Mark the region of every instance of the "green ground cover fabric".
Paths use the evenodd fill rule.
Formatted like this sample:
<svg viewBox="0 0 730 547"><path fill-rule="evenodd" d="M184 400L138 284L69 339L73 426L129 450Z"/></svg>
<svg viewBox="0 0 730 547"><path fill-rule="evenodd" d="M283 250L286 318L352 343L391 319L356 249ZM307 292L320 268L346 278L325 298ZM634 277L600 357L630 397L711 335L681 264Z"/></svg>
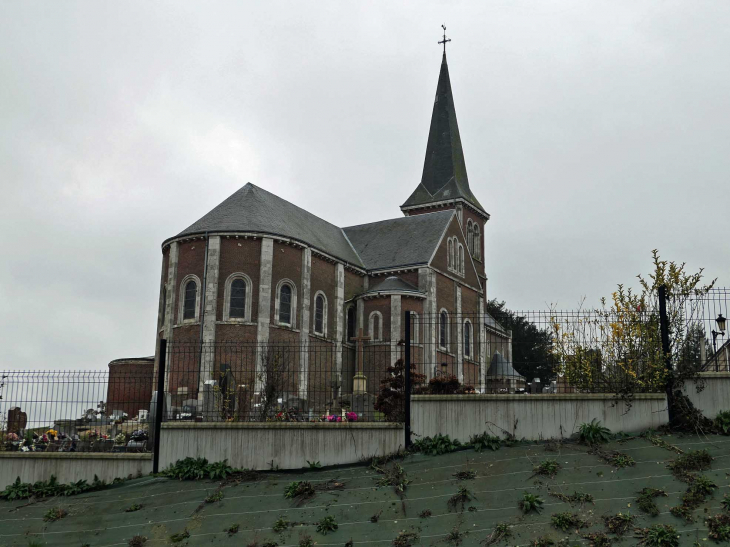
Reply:
<svg viewBox="0 0 730 547"><path fill-rule="evenodd" d="M260 473L258 480L222 485L223 500L205 504L204 499L219 490L219 481L178 481L157 477L138 478L106 490L72 497L10 502L0 501L0 546L126 546L136 534L148 538L144 545L174 545L170 536L186 531L189 536L176 545L296 546L308 535L318 547L331 546L390 546L401 531L412 532L420 538L413 545L482 545L498 523L508 523L513 536L494 545L530 545L537 537L548 536L556 543L567 538L565 545L590 545L582 535L607 530L602 517L620 512L636 515L635 527L644 528L658 523L674 525L680 537L680 545L711 545L704 518L723 512L720 502L730 491L730 436L662 436L665 441L685 451L705 449L715 458L710 469L702 473L719 487L703 505L693 511L695 522L688 522L669 513L670 508L677 505L688 486L673 475L666 465L678 455L641 437L601 446L605 450L617 450L634 458L636 466L616 469L578 443L525 444L478 453L470 449L439 456L413 455L399 461L409 482L401 495L391 486L376 486L382 475L365 465L344 468ZM665 490L669 496L656 498L660 514L654 518L641 512L636 505L637 492L646 487ZM551 514L572 511L592 525L579 531L560 531L551 526ZM285 490L292 481L310 481L318 492L308 500L285 499ZM524 515L517 505L525 492L534 493L544 499L543 512ZM548 490L569 495L576 491L591 494L595 502L571 505L550 494ZM553 478L534 474L534 467L545 459L555 459L562 467ZM324 516L332 516L339 527L325 535L317 531L317 524ZM450 507L449 500L465 486L473 499ZM51 508L67 510L68 516L51 523L43 519ZM639 543L632 530L614 545L635 545ZM460 481L454 474L471 469L477 477ZM290 523L284 530L275 532L272 527L279 518ZM126 512L132 505L142 505L140 510ZM237 533L226 532L237 524Z"/></svg>

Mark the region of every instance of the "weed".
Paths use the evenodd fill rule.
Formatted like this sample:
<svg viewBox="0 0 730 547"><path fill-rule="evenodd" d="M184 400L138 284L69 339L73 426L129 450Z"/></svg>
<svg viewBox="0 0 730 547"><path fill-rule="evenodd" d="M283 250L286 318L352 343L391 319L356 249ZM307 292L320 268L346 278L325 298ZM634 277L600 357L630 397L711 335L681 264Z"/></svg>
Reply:
<svg viewBox="0 0 730 547"><path fill-rule="evenodd" d="M467 470L463 471L460 471L452 475L455 477L459 480L470 480L476 478L477 474L476 471L472 470Z"/></svg>
<svg viewBox="0 0 730 547"><path fill-rule="evenodd" d="M714 517L708 517L706 520L709 530L709 537L717 542L723 542L730 541L730 515L724 514L720 514Z"/></svg>
<svg viewBox="0 0 730 547"><path fill-rule="evenodd" d="M726 494L721 502L721 506L722 506L724 510L730 512L730 496Z"/></svg>
<svg viewBox="0 0 730 547"><path fill-rule="evenodd" d="M9 485L2 491L0 491L0 499L5 499L9 501L28 499L32 497L41 498L56 496L70 496L92 491L100 490L124 481L122 479L114 479L111 484L99 479L96 475L91 484L84 480L66 484L59 483L54 475L51 475L50 479L46 481L38 481L34 483L22 483L20 477L17 477L15 482Z"/></svg>
<svg viewBox="0 0 730 547"><path fill-rule="evenodd" d="M322 535L326 535L330 532L334 532L338 529L338 525L336 522L334 517L330 515L322 518L317 525L316 531Z"/></svg>
<svg viewBox="0 0 730 547"><path fill-rule="evenodd" d="M262 547L278 547L278 543L272 541L268 541L264 543L263 542Z"/></svg>
<svg viewBox="0 0 730 547"><path fill-rule="evenodd" d="M529 543L533 547L548 547L556 544L550 537L546 536L542 536Z"/></svg>
<svg viewBox="0 0 730 547"><path fill-rule="evenodd" d="M601 425L601 422L594 418L590 423L582 423L579 428L580 441L589 445L608 442L611 437L611 433L609 429Z"/></svg>
<svg viewBox="0 0 730 547"><path fill-rule="evenodd" d="M632 526L635 520L635 516L628 513L623 513L619 512L618 514L611 516L604 516L604 522L608 530L612 533L618 536L621 536L627 532Z"/></svg>
<svg viewBox="0 0 730 547"><path fill-rule="evenodd" d="M238 532L240 528L240 524L235 524L224 530L229 536L235 535Z"/></svg>
<svg viewBox="0 0 730 547"><path fill-rule="evenodd" d="M143 506L140 504L134 504L124 510L126 511L124 512L135 512L141 509L142 509Z"/></svg>
<svg viewBox="0 0 730 547"><path fill-rule="evenodd" d="M428 455L440 455L452 452L462 447L461 442L455 439L451 440L448 435L437 434L433 437L426 437L416 440L410 449L415 452L421 452Z"/></svg>
<svg viewBox="0 0 730 547"><path fill-rule="evenodd" d="M709 469L713 458L706 449L691 451L681 455L667 465L677 479L690 483L692 479L690 473L694 471L703 471Z"/></svg>
<svg viewBox="0 0 730 547"><path fill-rule="evenodd" d="M212 494L208 495L205 499L205 503L213 503L221 501L224 499L224 495L222 490L218 490Z"/></svg>
<svg viewBox="0 0 730 547"><path fill-rule="evenodd" d="M285 491L285 498L290 499L297 499L301 501L311 498L315 495L315 491L311 483L307 481L294 481L288 485Z"/></svg>
<svg viewBox="0 0 730 547"><path fill-rule="evenodd" d="M730 410L725 410L727 411L722 411L717 414L716 419L712 422L717 432L726 435L730 435Z"/></svg>
<svg viewBox="0 0 730 547"><path fill-rule="evenodd" d="M54 522L66 517L69 513L67 511L59 507L48 510L45 514L43 520L47 522Z"/></svg>
<svg viewBox="0 0 730 547"><path fill-rule="evenodd" d="M533 467L533 471L535 475L540 475L547 476L553 478L561 468L560 464L556 460L552 459L542 461L538 466Z"/></svg>
<svg viewBox="0 0 730 547"><path fill-rule="evenodd" d="M510 527L507 523L498 523L492 533L482 542L486 545L492 545L497 543L504 539L508 539L512 535Z"/></svg>
<svg viewBox="0 0 730 547"><path fill-rule="evenodd" d="M428 518L432 516L432 511L428 509L424 510L419 514L420 519L421 518Z"/></svg>
<svg viewBox="0 0 730 547"><path fill-rule="evenodd" d="M547 490L549 494L566 503L573 505L579 503L581 504L586 503L594 503L594 496L590 494L586 493L581 493L576 491L575 490L573 494L569 495L564 494L550 490Z"/></svg>
<svg viewBox="0 0 730 547"><path fill-rule="evenodd" d="M681 506L671 507L670 512L677 517L683 518L688 522L694 521L692 511L700 506L705 500L707 496L712 494L717 487L711 480L704 476L692 478L692 482L681 498L682 502Z"/></svg>
<svg viewBox="0 0 730 547"><path fill-rule="evenodd" d="M395 547L412 547L420 539L418 534L413 531L401 531L395 539L393 540L392 545Z"/></svg>
<svg viewBox="0 0 730 547"><path fill-rule="evenodd" d="M373 523L377 523L382 513L382 509L381 511L379 511L372 516L371 515L370 521Z"/></svg>
<svg viewBox="0 0 730 547"><path fill-rule="evenodd" d="M147 540L146 536L137 535L133 537L132 537L128 543L128 547L141 547L145 544Z"/></svg>
<svg viewBox="0 0 730 547"><path fill-rule="evenodd" d="M616 453L610 461L609 463L614 466L618 468L631 467L635 466L636 462L631 456L624 454L620 453Z"/></svg>
<svg viewBox="0 0 730 547"><path fill-rule="evenodd" d="M526 514L533 511L539 514L542 509L542 507L544 500L535 494L525 492L523 495L523 499L518 504L521 510Z"/></svg>
<svg viewBox="0 0 730 547"><path fill-rule="evenodd" d="M34 539L29 539L28 542L28 546L26 547L43 547L45 544L38 540Z"/></svg>
<svg viewBox="0 0 730 547"><path fill-rule="evenodd" d="M636 501L640 510L652 516L656 516L659 515L659 510L654 500L656 498L662 496L666 497L667 493L663 490L652 488L644 488L639 494L639 496Z"/></svg>
<svg viewBox="0 0 730 547"><path fill-rule="evenodd" d="M449 533L447 533L444 539L445 542L457 547L462 543L464 537L468 533L464 532L460 532L456 525Z"/></svg>
<svg viewBox="0 0 730 547"><path fill-rule="evenodd" d="M307 462L309 466L310 469L318 469L322 467L322 466L319 461L310 462L308 459Z"/></svg>
<svg viewBox="0 0 730 547"><path fill-rule="evenodd" d="M305 533L303 533L300 537L298 545L298 547L314 547L315 543L311 536Z"/></svg>
<svg viewBox="0 0 730 547"><path fill-rule="evenodd" d="M499 437L489 435L486 431L484 433L477 435L472 435L470 438L469 444L473 447L475 451L480 452L485 449L489 449L496 452L501 446L502 442Z"/></svg>
<svg viewBox="0 0 730 547"><path fill-rule="evenodd" d="M580 518L576 513L564 512L552 514L551 521L554 527L565 532L569 530L577 530L588 526L588 523Z"/></svg>
<svg viewBox="0 0 730 547"><path fill-rule="evenodd" d="M472 493L464 486L460 486L457 493L452 496L447 502L447 506L449 507L449 510L455 510L459 505L461 510L463 512L465 504L473 499L475 499Z"/></svg>
<svg viewBox="0 0 730 547"><path fill-rule="evenodd" d="M411 482L407 477L404 468L399 463L394 462L392 466L388 468L375 467L375 470L382 474L384 476L377 478L377 486L393 486L395 490L399 495L405 492L407 485Z"/></svg>
<svg viewBox="0 0 730 547"><path fill-rule="evenodd" d="M638 536L641 538L640 545L644 545L648 547L679 547L679 537L676 530L673 526L669 525L657 524L653 526L639 531Z"/></svg>
<svg viewBox="0 0 730 547"><path fill-rule="evenodd" d="M288 521L282 517L279 517L272 527L273 530L276 534L285 530L289 527L289 521Z"/></svg>
<svg viewBox="0 0 730 547"><path fill-rule="evenodd" d="M171 535L169 539L173 543L179 543L190 537L190 534L186 528L182 532Z"/></svg>
<svg viewBox="0 0 730 547"><path fill-rule="evenodd" d="M583 538L588 540L591 547L610 547L612 540L605 533L596 531L588 534L583 535Z"/></svg>
<svg viewBox="0 0 730 547"><path fill-rule="evenodd" d="M667 450L672 451L678 454L683 454L683 452L680 448L665 441L661 438L655 435L647 434L646 437L650 442L656 446L663 448Z"/></svg>

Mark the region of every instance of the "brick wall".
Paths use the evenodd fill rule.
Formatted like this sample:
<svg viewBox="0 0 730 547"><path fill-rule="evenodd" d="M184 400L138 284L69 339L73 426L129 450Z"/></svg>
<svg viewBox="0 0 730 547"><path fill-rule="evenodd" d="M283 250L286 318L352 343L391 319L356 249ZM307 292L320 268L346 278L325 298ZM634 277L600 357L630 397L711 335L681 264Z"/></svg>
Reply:
<svg viewBox="0 0 730 547"><path fill-rule="evenodd" d="M222 236L221 241L217 310L217 320L221 321L223 317L225 282L231 274L240 272L246 274L252 281L251 294L246 297L251 299L251 318L255 323L258 312L258 296L260 269L261 239L257 238L257 240Z"/></svg>

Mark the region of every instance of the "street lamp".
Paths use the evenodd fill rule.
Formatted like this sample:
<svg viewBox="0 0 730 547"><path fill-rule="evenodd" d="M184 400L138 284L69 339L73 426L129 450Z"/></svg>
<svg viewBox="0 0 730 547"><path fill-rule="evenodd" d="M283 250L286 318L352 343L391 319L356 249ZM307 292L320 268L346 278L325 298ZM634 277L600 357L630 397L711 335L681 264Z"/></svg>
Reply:
<svg viewBox="0 0 730 547"><path fill-rule="evenodd" d="M724 332L726 327L726 318L720 313L716 319L717 326L720 332L713 330L711 332L713 339L713 352L715 353L717 352L716 345L716 338L719 336L724 336Z"/></svg>

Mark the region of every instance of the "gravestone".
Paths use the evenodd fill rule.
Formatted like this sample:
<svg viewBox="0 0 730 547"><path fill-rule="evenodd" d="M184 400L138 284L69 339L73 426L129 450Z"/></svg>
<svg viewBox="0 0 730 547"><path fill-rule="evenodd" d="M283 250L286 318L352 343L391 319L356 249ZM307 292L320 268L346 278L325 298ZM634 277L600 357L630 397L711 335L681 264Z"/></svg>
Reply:
<svg viewBox="0 0 730 547"><path fill-rule="evenodd" d="M10 433L21 434L25 430L27 423L27 414L22 411L20 407L13 407L8 410L8 420L7 431Z"/></svg>
<svg viewBox="0 0 730 547"><path fill-rule="evenodd" d="M206 380L203 387L202 418L204 422L216 422L221 420L221 417L216 399L215 389L216 385L216 380Z"/></svg>

